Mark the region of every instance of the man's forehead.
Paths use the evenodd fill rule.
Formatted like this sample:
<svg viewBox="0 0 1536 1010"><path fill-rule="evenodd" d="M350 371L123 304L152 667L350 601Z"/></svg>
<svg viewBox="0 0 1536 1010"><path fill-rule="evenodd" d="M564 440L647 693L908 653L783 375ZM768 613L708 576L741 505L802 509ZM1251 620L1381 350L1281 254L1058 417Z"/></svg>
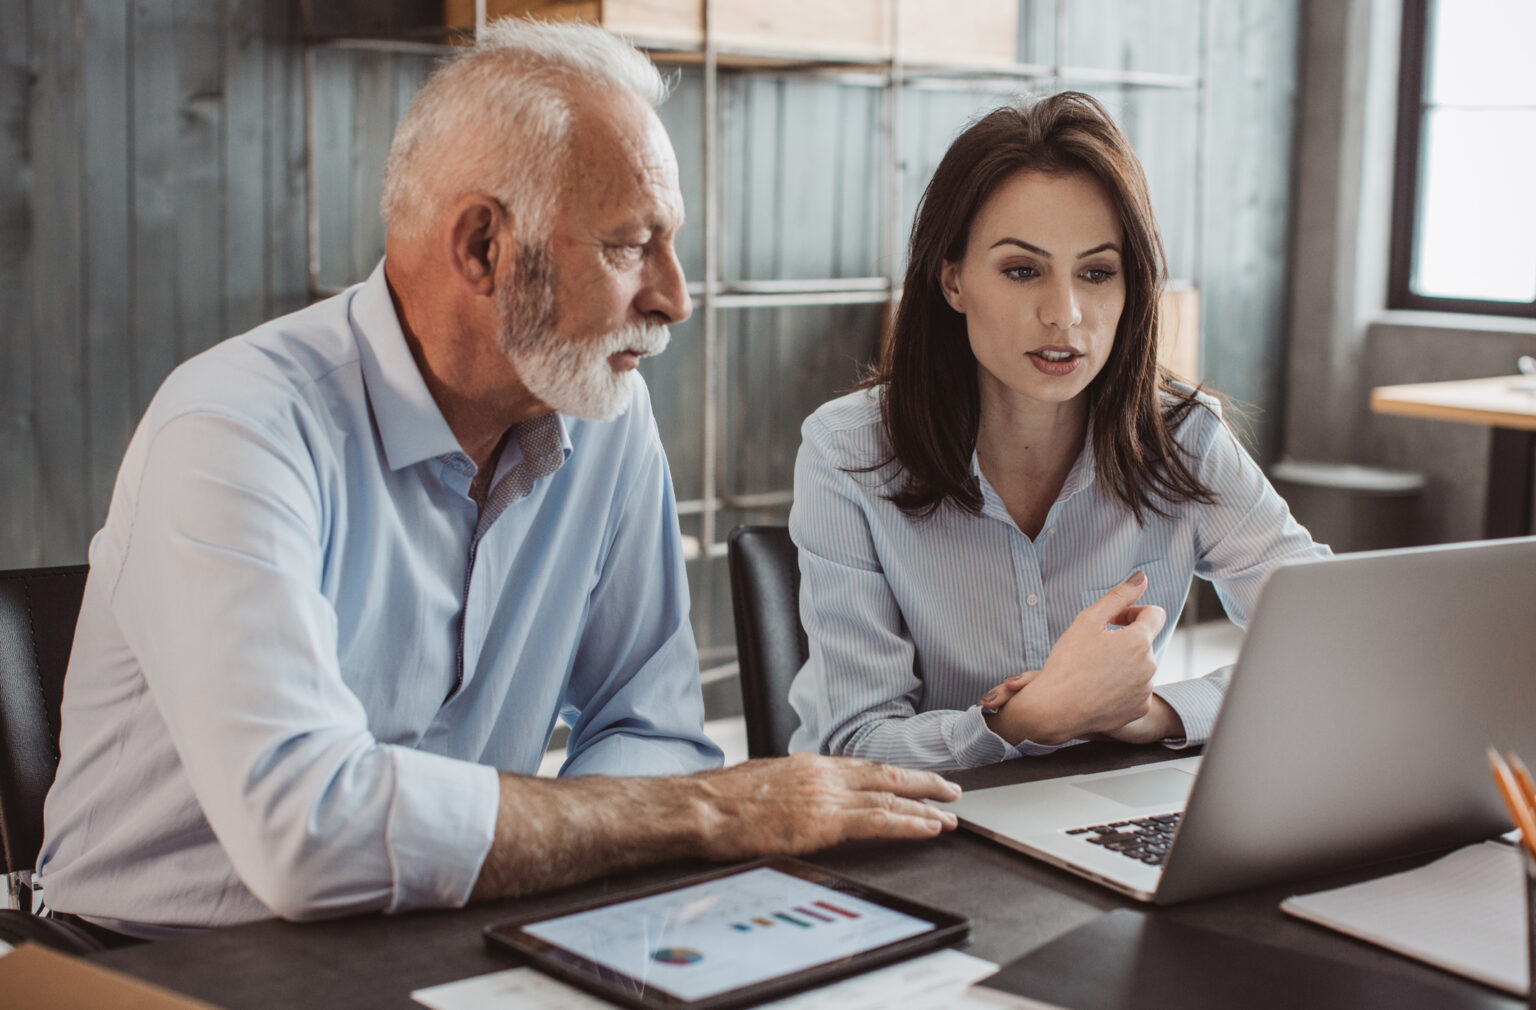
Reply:
<svg viewBox="0 0 1536 1010"><path fill-rule="evenodd" d="M564 174L566 202L582 207L657 219L655 224L675 227L682 222L683 207L679 190L677 160L669 138L657 114L647 105L626 95L627 102L604 98L591 105L579 104L571 129L569 156Z"/></svg>

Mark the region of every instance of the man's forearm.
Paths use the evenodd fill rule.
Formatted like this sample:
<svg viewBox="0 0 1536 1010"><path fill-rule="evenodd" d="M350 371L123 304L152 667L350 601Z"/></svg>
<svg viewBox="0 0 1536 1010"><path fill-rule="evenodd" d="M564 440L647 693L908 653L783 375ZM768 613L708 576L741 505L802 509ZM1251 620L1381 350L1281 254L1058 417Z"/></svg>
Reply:
<svg viewBox="0 0 1536 1010"><path fill-rule="evenodd" d="M495 836L471 895L473 901L535 893L672 858L695 856L703 821L702 804L689 779L618 778L603 776L545 779L504 773L500 777L500 802Z"/></svg>
<svg viewBox="0 0 1536 1010"><path fill-rule="evenodd" d="M922 801L958 799L960 788L931 773L873 764L862 760L804 755L758 760L715 771L675 778L616 778L596 776L554 780L502 774L495 837L471 894L471 901L535 893L677 857L725 860L811 852L853 838L929 838L956 826L955 816Z"/></svg>

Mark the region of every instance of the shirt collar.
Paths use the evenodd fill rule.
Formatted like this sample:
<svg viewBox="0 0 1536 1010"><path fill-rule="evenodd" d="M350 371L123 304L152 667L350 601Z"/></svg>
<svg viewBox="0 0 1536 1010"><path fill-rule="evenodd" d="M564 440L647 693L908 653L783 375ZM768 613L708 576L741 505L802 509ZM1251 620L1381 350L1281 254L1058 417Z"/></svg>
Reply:
<svg viewBox="0 0 1536 1010"><path fill-rule="evenodd" d="M427 387L404 336L385 278L382 259L367 280L355 288L349 304L349 318L359 346L365 388L390 469L398 470L437 456L460 452L460 446Z"/></svg>
<svg viewBox="0 0 1536 1010"><path fill-rule="evenodd" d="M364 384L390 469L396 471L431 458L461 454L462 450L425 383L406 340L390 296L382 259L367 280L354 289L349 306L349 316L360 350ZM564 416L553 414L562 461L570 456L573 446Z"/></svg>
<svg viewBox="0 0 1536 1010"><path fill-rule="evenodd" d="M1088 487L1094 482L1096 471L1094 447L1094 423L1091 412L1085 428L1083 447L1064 481L1057 500L1064 501Z"/></svg>
<svg viewBox="0 0 1536 1010"><path fill-rule="evenodd" d="M1093 439L1094 425L1091 413L1085 429L1083 446L1064 480L1053 507L1069 499L1093 484L1096 473ZM1012 522L1005 507L981 470L978 453L973 449L970 465L971 473L975 477L982 492L984 513Z"/></svg>

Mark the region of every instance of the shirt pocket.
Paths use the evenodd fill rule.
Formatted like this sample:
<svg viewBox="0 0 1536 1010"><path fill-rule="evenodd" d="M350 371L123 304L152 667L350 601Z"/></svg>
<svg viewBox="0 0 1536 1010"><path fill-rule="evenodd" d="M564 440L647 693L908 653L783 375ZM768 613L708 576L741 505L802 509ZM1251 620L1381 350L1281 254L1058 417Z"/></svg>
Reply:
<svg viewBox="0 0 1536 1010"><path fill-rule="evenodd" d="M1172 624L1178 616L1188 592L1193 574L1190 568L1168 559L1143 560L1129 566L1117 581L1106 584L1099 588L1082 589L1079 596L1079 612L1097 602L1110 590L1139 570L1145 573L1148 579L1148 586L1135 605L1155 605L1165 609L1168 625Z"/></svg>

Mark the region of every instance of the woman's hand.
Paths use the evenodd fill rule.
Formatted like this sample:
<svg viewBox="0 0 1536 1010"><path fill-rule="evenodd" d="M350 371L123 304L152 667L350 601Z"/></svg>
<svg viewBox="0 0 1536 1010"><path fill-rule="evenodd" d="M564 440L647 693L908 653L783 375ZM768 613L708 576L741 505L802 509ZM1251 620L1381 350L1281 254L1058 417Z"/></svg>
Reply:
<svg viewBox="0 0 1536 1010"><path fill-rule="evenodd" d="M1185 734L1182 719L1167 701L1155 694L1151 698L1149 713L1145 716L1131 721L1116 729L1106 731L1105 736L1131 744L1149 744L1171 739L1182 739Z"/></svg>
<svg viewBox="0 0 1536 1010"><path fill-rule="evenodd" d="M1157 666L1151 646L1167 620L1161 607L1134 605L1146 588L1145 573L1138 572L1081 612L1057 641L1041 670L1016 674L982 698L982 706L997 711L985 717L992 730L1014 745L1026 739L1049 745L1099 732L1142 743L1164 737L1149 735L1168 726L1169 715L1182 733L1182 724L1169 706L1152 694L1151 680Z"/></svg>

